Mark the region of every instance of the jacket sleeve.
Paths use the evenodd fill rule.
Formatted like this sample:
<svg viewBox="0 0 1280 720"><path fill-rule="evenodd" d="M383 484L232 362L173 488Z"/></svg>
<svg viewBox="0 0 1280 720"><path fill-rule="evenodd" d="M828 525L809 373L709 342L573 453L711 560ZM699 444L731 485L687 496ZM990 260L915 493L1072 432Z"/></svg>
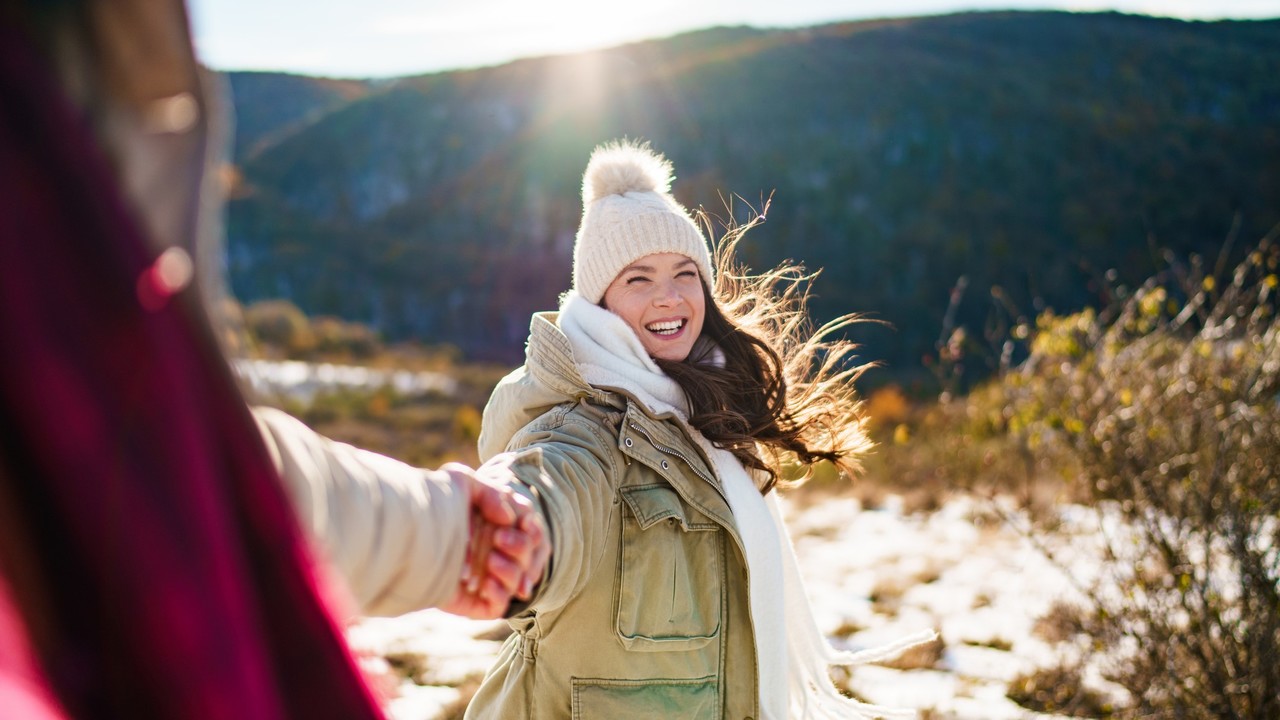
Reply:
<svg viewBox="0 0 1280 720"><path fill-rule="evenodd" d="M508 445L508 450L537 450L536 454L522 451L520 457L540 457L539 467L511 467L518 482L517 488L536 502L549 528L553 552L543 580L530 604L535 609L545 611L561 608L585 586L607 545L607 534L613 525L613 513L618 512L616 487L621 476L620 455L615 449L616 443L596 422L559 410L528 426L514 437Z"/></svg>
<svg viewBox="0 0 1280 720"><path fill-rule="evenodd" d="M468 538L469 496L466 488L453 483L448 473L418 469L388 457L325 438L295 418L275 409L255 406L252 410L300 519L324 555L345 580L362 614L391 616L438 605L448 601L457 590Z"/></svg>

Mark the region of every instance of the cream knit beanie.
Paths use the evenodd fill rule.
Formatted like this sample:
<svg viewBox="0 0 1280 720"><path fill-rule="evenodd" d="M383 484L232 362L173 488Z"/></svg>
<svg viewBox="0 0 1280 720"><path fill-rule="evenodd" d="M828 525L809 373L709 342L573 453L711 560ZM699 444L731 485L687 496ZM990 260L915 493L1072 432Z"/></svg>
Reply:
<svg viewBox="0 0 1280 720"><path fill-rule="evenodd" d="M672 164L647 145L628 141L615 141L597 147L592 153L583 178L583 215L574 248L573 282L575 290L589 302L598 304L607 288L623 269L646 255L669 252L683 254L695 261L707 287L714 287L712 262L706 241L687 211L669 194L672 177Z"/></svg>

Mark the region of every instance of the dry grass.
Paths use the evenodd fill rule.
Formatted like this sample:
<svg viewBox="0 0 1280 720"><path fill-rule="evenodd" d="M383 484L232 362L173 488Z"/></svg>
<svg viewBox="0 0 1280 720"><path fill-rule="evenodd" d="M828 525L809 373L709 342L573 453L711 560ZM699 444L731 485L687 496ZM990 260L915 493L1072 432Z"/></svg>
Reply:
<svg viewBox="0 0 1280 720"><path fill-rule="evenodd" d="M424 654L410 651L398 651L385 654L383 657L396 675L409 680L415 684L420 685L426 684L426 677L429 667L429 660Z"/></svg>
<svg viewBox="0 0 1280 720"><path fill-rule="evenodd" d="M1005 652L1010 652L1013 648L1013 643L1006 639L998 636L985 640L965 640L964 644L976 647L983 647L997 650Z"/></svg>
<svg viewBox="0 0 1280 720"><path fill-rule="evenodd" d="M1038 670L1015 677L1010 683L1007 696L1019 705L1039 712L1087 718L1112 718L1115 710L1101 694L1086 687L1082 681L1082 673L1078 668L1062 666Z"/></svg>
<svg viewBox="0 0 1280 720"><path fill-rule="evenodd" d="M860 624L846 620L839 625L832 633L832 637L839 639L847 639L868 628Z"/></svg>
<svg viewBox="0 0 1280 720"><path fill-rule="evenodd" d="M905 409L899 405L900 392L892 392L894 425L870 425L875 448L864 461L864 475L846 489L870 509L882 508L890 496L895 496L906 514L932 513L958 494L1010 497L1035 517L1049 518L1060 502L1081 500L1062 476L1068 468L1032 453L1018 437L1010 434L1007 400L998 386L977 389L967 396L942 400L928 399L908 403ZM881 389L872 395L877 397L887 391Z"/></svg>
<svg viewBox="0 0 1280 720"><path fill-rule="evenodd" d="M1084 631L1084 622L1081 615L1081 610L1078 606L1067 603L1059 602L1054 604L1046 614L1036 620L1032 630L1032 634L1050 644L1059 644L1072 639Z"/></svg>
<svg viewBox="0 0 1280 720"><path fill-rule="evenodd" d="M944 656L947 646L940 635L933 641L909 648L898 657L878 663L883 666L899 670L911 670L936 669Z"/></svg>
<svg viewBox="0 0 1280 720"><path fill-rule="evenodd" d="M903 597L912 585L904 578L881 578L873 587L868 596L874 611L889 616L896 616L901 606Z"/></svg>

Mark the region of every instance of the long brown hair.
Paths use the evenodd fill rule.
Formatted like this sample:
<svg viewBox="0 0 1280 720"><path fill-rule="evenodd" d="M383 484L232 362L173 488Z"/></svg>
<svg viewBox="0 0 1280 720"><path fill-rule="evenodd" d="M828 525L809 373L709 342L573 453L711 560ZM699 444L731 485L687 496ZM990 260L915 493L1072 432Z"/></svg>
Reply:
<svg viewBox="0 0 1280 720"><path fill-rule="evenodd" d="M745 467L765 473L760 492L765 495L780 482L783 468L796 463L803 472L790 485L806 480L814 464L827 460L848 474L858 470L858 456L870 446L852 383L869 365L853 363L854 344L838 336L840 331L860 318L849 314L815 329L808 316L809 284L818 273L807 274L803 267L787 262L765 273L752 274L735 260L736 246L746 232L763 220L763 213L742 224L725 223L725 231L715 245L716 278L714 291L703 283L706 311L702 336L712 342L699 344L685 361L656 360L657 364L683 388L690 405L690 423L716 446L730 451ZM708 362L715 346L724 352L724 365ZM712 238L712 221L703 213L700 218Z"/></svg>

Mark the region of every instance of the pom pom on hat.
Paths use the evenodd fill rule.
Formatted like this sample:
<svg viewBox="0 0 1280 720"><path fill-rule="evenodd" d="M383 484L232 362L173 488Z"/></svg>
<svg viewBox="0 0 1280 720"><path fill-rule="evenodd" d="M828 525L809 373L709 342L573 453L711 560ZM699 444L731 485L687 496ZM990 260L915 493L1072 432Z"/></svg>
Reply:
<svg viewBox="0 0 1280 720"><path fill-rule="evenodd" d="M669 194L673 173L672 163L645 144L628 141L615 141L598 147L593 151L584 174L582 190L584 209L574 248L574 289L591 303L599 303L606 289L621 271L640 258L657 253L680 253L694 260L706 285L712 288L714 279L710 254L704 237L685 209Z"/></svg>
<svg viewBox="0 0 1280 720"><path fill-rule="evenodd" d="M597 199L612 195L623 195L629 192L646 192L669 193L673 170L671 163L663 157L652 152L647 145L624 144L616 141L598 147L592 154L583 177L583 197L584 207Z"/></svg>

